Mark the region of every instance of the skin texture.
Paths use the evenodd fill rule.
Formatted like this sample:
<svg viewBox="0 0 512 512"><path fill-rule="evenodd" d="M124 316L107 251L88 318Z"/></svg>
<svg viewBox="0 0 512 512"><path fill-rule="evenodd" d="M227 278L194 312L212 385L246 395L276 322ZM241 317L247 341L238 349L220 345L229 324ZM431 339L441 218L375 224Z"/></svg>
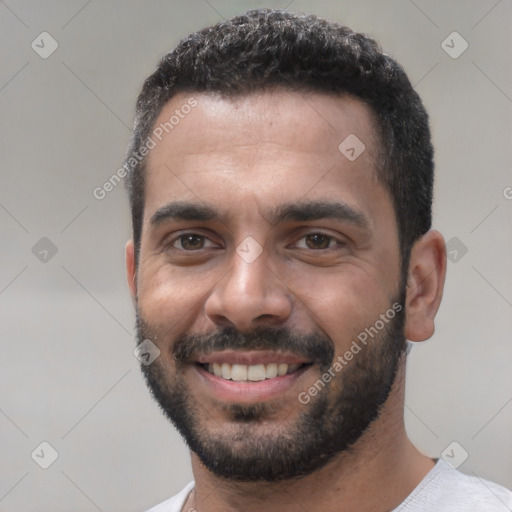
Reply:
<svg viewBox="0 0 512 512"><path fill-rule="evenodd" d="M176 340L185 335L203 334L230 326L245 334L264 327L285 327L296 333L322 332L334 342L335 357L345 353L359 333L376 322L398 294L400 270L397 226L390 196L375 177L376 142L369 109L356 99L312 93L302 94L278 90L227 100L206 94L194 94L198 104L150 153L147 167L145 207L139 265L135 269L133 241L127 242L126 253L128 284L139 314L150 326L171 376L176 367L171 353ZM192 463L196 488L183 509L194 507L200 512L242 510L296 511L299 503L304 510L341 511L391 510L404 499L435 464L415 449L406 436L403 420L405 359L401 360L393 388L379 415L349 451L342 452L322 468L304 477L278 482L235 482L216 477L192 452ZM413 342L428 339L434 333L434 318L441 300L446 268L445 240L433 229L416 242L411 253L406 292L404 335ZM346 220L283 221L277 224L269 222L271 213L279 204L302 201L342 201L365 216L369 225L363 229ZM197 405L203 428L212 435L222 431L236 433L238 427L191 364L182 370L181 379ZM314 365L277 399L280 408L269 421L256 425L254 435L271 436L274 431L294 425L303 407L296 398L322 375ZM172 201L189 201L218 208L224 215L222 219L203 221L166 220L155 226L149 221L157 210ZM352 163L337 148L349 134L355 134L367 147ZM207 237L206 246L193 254L184 250L177 237L189 231ZM250 235L264 251L249 264L235 250ZM186 103L190 95L180 93L165 106L156 124L167 121L174 111ZM326 251L308 247L304 236L318 233L333 237Z"/></svg>

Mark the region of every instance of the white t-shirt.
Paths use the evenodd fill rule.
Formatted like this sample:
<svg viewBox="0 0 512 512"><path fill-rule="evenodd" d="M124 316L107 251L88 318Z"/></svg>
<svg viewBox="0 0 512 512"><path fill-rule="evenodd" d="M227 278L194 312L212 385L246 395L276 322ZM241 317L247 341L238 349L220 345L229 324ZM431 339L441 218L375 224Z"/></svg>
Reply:
<svg viewBox="0 0 512 512"><path fill-rule="evenodd" d="M454 469L442 459L439 459L436 465L423 479L407 498L396 508L391 512L512 512L512 492L498 484L473 476L466 475ZM190 482L181 492L170 499L152 508L146 512L181 512L189 494L194 486L194 482Z"/></svg>

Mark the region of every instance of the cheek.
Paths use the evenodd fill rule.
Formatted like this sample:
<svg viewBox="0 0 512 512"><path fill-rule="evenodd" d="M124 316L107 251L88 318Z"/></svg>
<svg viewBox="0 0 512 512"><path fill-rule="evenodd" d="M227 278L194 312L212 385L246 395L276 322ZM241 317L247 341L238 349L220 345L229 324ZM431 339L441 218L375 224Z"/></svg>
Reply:
<svg viewBox="0 0 512 512"><path fill-rule="evenodd" d="M187 324L187 319L200 311L203 306L204 299L208 289L208 279L204 276L196 278L192 275L184 276L177 272L172 272L170 267L162 267L157 271L153 273L148 272L140 278L138 293L138 305L140 313L146 322L164 332L183 331L183 327Z"/></svg>
<svg viewBox="0 0 512 512"><path fill-rule="evenodd" d="M337 352L351 343L352 339L367 327L374 324L380 314L385 312L390 306L389 301L389 292L382 282L376 279L371 271L366 271L362 266L346 264L328 272L299 272L290 283L290 288L301 308L305 310L312 317L312 321L326 332L335 343Z"/></svg>

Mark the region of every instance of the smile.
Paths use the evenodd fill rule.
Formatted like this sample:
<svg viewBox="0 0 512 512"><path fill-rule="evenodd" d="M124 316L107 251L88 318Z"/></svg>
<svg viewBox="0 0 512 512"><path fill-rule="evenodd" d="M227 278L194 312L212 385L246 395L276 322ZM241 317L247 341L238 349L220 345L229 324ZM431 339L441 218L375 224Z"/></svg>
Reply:
<svg viewBox="0 0 512 512"><path fill-rule="evenodd" d="M201 366L211 374L226 380L241 381L262 381L268 379L272 379L276 377L292 374L309 363L297 363L293 364L281 363L275 363L248 365L244 364L232 364L224 362L225 363L205 363Z"/></svg>
<svg viewBox="0 0 512 512"><path fill-rule="evenodd" d="M194 373L205 390L217 399L229 403L252 403L280 396L297 388L297 394L304 385L295 384L299 381L303 381L304 377L314 365L312 361L298 355L271 350L242 351L238 350L222 350L202 354L190 361Z"/></svg>

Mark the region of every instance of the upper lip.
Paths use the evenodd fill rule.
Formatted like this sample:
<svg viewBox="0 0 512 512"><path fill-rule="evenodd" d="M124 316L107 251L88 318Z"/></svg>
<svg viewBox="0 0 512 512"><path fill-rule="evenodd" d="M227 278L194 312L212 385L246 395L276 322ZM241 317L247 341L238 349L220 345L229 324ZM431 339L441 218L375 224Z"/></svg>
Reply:
<svg viewBox="0 0 512 512"><path fill-rule="evenodd" d="M220 364L224 363L235 364L251 365L276 363L277 364L299 364L310 363L305 358L290 353L268 350L245 351L239 350L223 350L209 353L200 354L195 358L195 362L202 364L216 363Z"/></svg>

